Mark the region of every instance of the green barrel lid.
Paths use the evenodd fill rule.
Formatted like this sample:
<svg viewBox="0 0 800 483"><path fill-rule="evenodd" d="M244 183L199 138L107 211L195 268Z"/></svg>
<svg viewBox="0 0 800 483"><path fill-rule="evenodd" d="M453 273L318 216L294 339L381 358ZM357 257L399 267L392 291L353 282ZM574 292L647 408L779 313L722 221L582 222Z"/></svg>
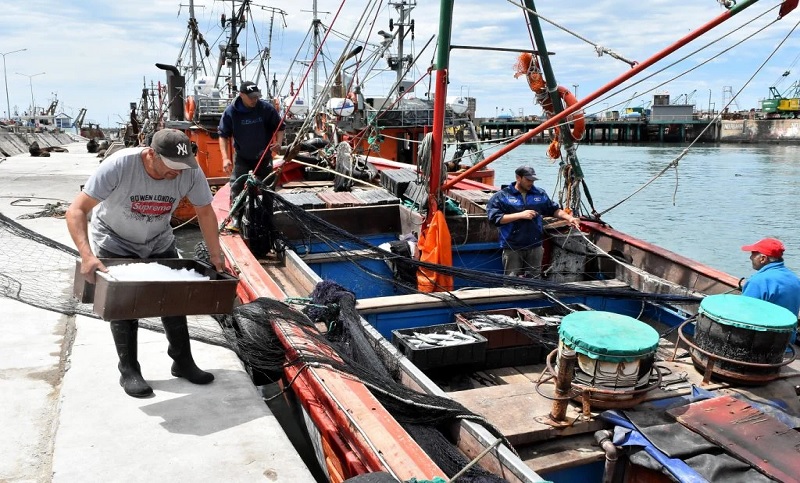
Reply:
<svg viewBox="0 0 800 483"><path fill-rule="evenodd" d="M657 331L645 323L628 316L609 312L597 311L576 311L564 317L560 325L559 334L563 342L576 351L593 359L615 362L631 362L655 351L659 342L659 335Z"/></svg>
<svg viewBox="0 0 800 483"><path fill-rule="evenodd" d="M705 297L700 304L699 313L718 323L751 330L760 331L791 332L797 322L797 316L792 314L790 310L775 304L759 299L747 296L730 294L719 294Z"/></svg>

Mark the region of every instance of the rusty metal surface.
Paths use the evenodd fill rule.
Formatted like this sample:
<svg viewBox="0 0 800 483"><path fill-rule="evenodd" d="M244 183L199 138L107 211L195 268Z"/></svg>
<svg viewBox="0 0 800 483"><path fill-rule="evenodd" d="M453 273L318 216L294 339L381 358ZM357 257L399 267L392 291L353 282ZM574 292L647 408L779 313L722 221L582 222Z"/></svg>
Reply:
<svg viewBox="0 0 800 483"><path fill-rule="evenodd" d="M733 455L747 462L764 474L781 482L800 482L800 434L776 419L763 413L746 402L737 399L732 396L722 396L666 411L685 426L724 448Z"/></svg>

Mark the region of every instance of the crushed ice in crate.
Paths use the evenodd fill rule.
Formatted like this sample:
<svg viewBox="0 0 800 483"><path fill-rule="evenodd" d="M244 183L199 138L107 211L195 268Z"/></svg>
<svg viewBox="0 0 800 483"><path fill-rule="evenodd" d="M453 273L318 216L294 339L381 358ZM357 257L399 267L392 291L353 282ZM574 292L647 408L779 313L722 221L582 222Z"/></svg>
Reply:
<svg viewBox="0 0 800 483"><path fill-rule="evenodd" d="M149 262L145 263L133 263L108 266L109 274L115 279L119 281L193 281L210 280L210 277L203 275L192 269L181 268L175 269L156 262Z"/></svg>

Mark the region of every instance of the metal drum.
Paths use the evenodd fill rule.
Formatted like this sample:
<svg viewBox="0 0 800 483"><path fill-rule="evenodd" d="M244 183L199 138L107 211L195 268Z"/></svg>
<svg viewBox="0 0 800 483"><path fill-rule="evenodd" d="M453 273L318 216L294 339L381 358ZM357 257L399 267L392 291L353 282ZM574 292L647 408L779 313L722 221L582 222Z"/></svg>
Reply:
<svg viewBox="0 0 800 483"><path fill-rule="evenodd" d="M740 295L726 294L707 296L701 302L695 326L694 343L699 350L694 349L690 350L693 361L701 370L705 370L710 356L720 356L712 368L712 373L720 378L744 383L759 384L774 379L779 373L791 335L797 323L797 317L785 308L762 300ZM737 360L747 364L736 364Z"/></svg>
<svg viewBox="0 0 800 483"><path fill-rule="evenodd" d="M596 311L573 312L564 317L559 328L559 358L565 349L571 349L577 353L577 362L573 379L573 385L590 391L593 400L612 400L617 401L634 399L636 394L642 394L640 390L648 385L659 341L659 333L647 324L627 316L608 312Z"/></svg>

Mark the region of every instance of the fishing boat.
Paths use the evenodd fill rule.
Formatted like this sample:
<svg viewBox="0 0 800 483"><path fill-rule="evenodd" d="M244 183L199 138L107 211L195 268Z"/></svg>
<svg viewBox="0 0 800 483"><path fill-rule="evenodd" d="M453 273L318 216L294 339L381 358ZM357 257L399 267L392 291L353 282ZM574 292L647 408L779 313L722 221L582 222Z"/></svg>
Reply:
<svg viewBox="0 0 800 483"><path fill-rule="evenodd" d="M140 144L157 129L168 127L183 130L194 144L198 161L214 191L229 180L223 169L217 126L226 107L237 98L239 82L246 80L265 83L265 95L283 114L288 142L294 141L302 130L305 141L318 148L326 146L333 141L346 141L355 153L415 165L418 157L413 147L433 125L433 101L415 97L411 82L406 80L414 60L404 53L406 38L413 30L414 21L409 16L416 2L391 3L399 12L399 21L388 21L395 32L374 48L367 42L342 57L335 66L325 66L323 61L312 60L310 71L303 59L293 59L280 84L276 78L269 84L272 31L251 43L260 47L257 52L248 52L242 39L250 25L255 25L251 0L230 1L230 11L221 15L224 34L217 45L210 45L200 30L193 0L188 5L189 16L185 41L174 64L155 64L166 76L165 82L145 82L140 98L131 105L130 119L125 137L128 144ZM446 110L446 130L451 153L446 165L454 172L483 160L477 132L473 123L474 108L470 109L466 98L459 96L451 99ZM380 60L396 43L397 53L386 58L397 80L389 92L380 92L380 96L364 97L366 86L354 82L358 75L375 69L374 60ZM302 65L313 74L314 89L307 94L313 104L309 107L302 90L294 87L292 71L294 65ZM173 224L182 224L194 218L194 209L184 199L173 215ZM320 53L322 31L330 32L318 18L315 9L311 37L316 54ZM494 169L486 168L470 173L471 179L490 184L494 182ZM304 160L313 164L326 164L333 152L318 150ZM317 83L317 71L332 68L336 74L329 76L329 83L321 87ZM258 6L258 10L268 10L271 16L270 26L287 13L277 8ZM325 172L311 168L304 172L307 179L329 178ZM355 66L347 66L344 62L358 56Z"/></svg>
<svg viewBox="0 0 800 483"><path fill-rule="evenodd" d="M222 323L236 351L255 376L264 371L279 371L284 390L295 397L319 463L329 481L339 482L373 473L372 482L445 479L449 481L797 481L800 404L794 389L800 370L789 338L798 316L769 303L739 295L739 279L612 228L580 207L586 189L575 147L583 107L757 2L726 3L724 12L581 100L558 88L534 2L525 0L520 11L530 29L533 55L521 55L517 67L535 92L542 88L546 121L469 169L476 171L544 130L558 127L558 143L551 151L564 151L562 206L581 218L580 231L552 218L545 220L544 278L504 277L496 227L486 218L486 202L498 188L442 169L451 22L455 1L441 1L437 57L433 71L435 88L433 130L419 142L417 166L356 152L348 142L337 143L331 169L332 180L308 180L294 156L313 157L314 153L294 143L268 180L251 179L232 209L226 186L219 189L212 204L223 227L236 209L242 209L242 231L223 233L222 244L231 269L240 277L236 293L241 303ZM779 16L790 14L798 2L782 2Z"/></svg>
<svg viewBox="0 0 800 483"><path fill-rule="evenodd" d="M320 60L324 42L335 29L321 22L315 9L308 34L313 59L309 62L304 59L295 58L286 77L276 90L282 93L287 82L292 88L282 98L287 110L287 135L291 136L303 123L291 122L296 116L313 121L314 133L334 142L346 140L356 154L416 165L419 161L415 146L434 125L434 105L430 91L422 93L419 84L425 75L414 80L413 74L418 68L418 60L431 45L433 37L419 51L414 47L415 21L412 14L417 5L416 1L389 1L386 6L398 14L388 20L387 30L378 30L379 43L368 37L358 39L357 32L374 30L373 5L369 7L344 44L341 56L331 66ZM462 95L448 97L445 107L444 135L448 170L458 171L483 159L478 135L474 124L475 104ZM488 184L495 182L493 168L471 171L469 178ZM390 87L387 91L375 91L367 79L383 74ZM311 75L309 90L295 89L291 79L301 79ZM320 68L330 74L323 84L318 80ZM292 70L295 65L302 69L296 73ZM302 107L295 110L299 100Z"/></svg>

